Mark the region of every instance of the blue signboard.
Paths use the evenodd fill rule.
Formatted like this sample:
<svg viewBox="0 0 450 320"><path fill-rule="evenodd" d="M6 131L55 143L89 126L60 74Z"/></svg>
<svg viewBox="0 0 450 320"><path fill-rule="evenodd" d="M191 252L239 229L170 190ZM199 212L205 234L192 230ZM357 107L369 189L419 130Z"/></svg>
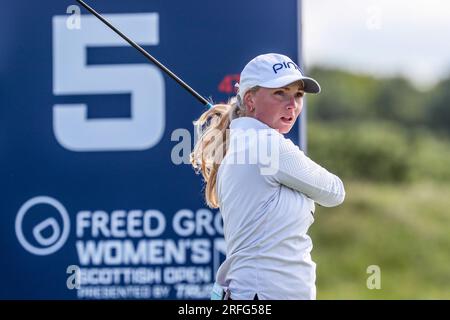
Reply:
<svg viewBox="0 0 450 320"><path fill-rule="evenodd" d="M1 275L0 299L207 299L218 267L224 258L225 250L220 212L208 208L203 198L201 178L189 166L189 148L194 144L194 129L192 123L206 108L92 15L72 1L43 0L38 2L18 0L7 2L0 11L0 178L1 201L0 206ZM300 62L300 9L298 0L270 1L249 0L207 1L92 0L87 2L128 36L141 45L203 96L222 103L234 94L233 85L245 64L256 55L273 52L285 54ZM300 130L297 126L289 135L297 143Z"/></svg>

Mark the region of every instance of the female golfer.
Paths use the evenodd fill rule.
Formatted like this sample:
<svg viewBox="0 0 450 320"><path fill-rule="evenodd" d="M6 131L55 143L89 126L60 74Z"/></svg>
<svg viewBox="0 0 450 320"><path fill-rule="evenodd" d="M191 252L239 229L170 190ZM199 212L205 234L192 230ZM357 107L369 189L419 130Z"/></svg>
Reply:
<svg viewBox="0 0 450 320"><path fill-rule="evenodd" d="M196 123L201 134L191 155L192 166L204 176L206 203L213 208L219 208L223 219L226 245L226 259L218 270L211 299L315 299L315 264L311 259L312 242L307 232L314 219L315 203L328 207L337 206L343 202L345 195L343 183L339 178L310 159L290 140L282 136L290 131L302 110L304 93L320 93L320 87L316 80L303 76L297 65L287 56L272 53L258 56L246 65L241 73L237 96L231 99L228 104L218 104L203 114Z"/></svg>

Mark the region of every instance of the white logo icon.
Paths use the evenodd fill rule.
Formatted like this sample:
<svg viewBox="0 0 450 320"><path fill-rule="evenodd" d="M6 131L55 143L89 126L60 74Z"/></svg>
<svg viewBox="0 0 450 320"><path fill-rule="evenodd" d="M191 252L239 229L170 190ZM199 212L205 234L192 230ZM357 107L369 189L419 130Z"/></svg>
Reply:
<svg viewBox="0 0 450 320"><path fill-rule="evenodd" d="M28 251L36 255L48 255L54 253L62 247L68 238L70 229L70 222L68 212L61 203L53 198L45 196L38 196L29 200L22 205L17 214L15 224L15 229L17 237L21 245ZM63 225L61 228L56 218L50 217L40 222L32 228L32 233L35 240L41 247L36 247L29 242L24 235L22 227L24 218L28 211L34 206L41 204L46 204L55 208L61 216ZM51 227L52 233L50 236L44 236L43 231Z"/></svg>

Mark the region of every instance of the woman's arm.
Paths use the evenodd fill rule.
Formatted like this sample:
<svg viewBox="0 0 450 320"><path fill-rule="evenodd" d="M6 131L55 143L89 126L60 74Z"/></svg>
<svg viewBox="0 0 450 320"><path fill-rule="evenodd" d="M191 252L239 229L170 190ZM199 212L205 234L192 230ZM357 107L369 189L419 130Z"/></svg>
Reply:
<svg viewBox="0 0 450 320"><path fill-rule="evenodd" d="M274 170L275 174L271 177L277 182L300 192L304 194L314 201L323 206L328 207L336 206L342 203L345 197L345 191L343 183L341 179L316 163L309 158L290 140L280 136L278 170Z"/></svg>

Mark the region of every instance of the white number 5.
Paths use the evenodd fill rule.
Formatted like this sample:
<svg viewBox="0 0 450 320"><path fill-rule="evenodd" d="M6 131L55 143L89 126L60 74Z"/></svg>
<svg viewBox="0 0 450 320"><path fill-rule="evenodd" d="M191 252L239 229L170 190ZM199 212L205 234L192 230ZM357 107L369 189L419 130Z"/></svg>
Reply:
<svg viewBox="0 0 450 320"><path fill-rule="evenodd" d="M128 44L96 18L82 15L80 29L67 29L66 24L67 16L53 16L53 91L54 95L99 94L122 94L131 93L131 118L87 119L87 104L58 104L53 107L53 128L56 139L65 148L77 152L96 151L128 151L149 149L158 143L163 136L165 123L165 96L164 79L159 69L149 64L100 65L94 66L87 65L87 47L114 46L128 46ZM110 14L105 16L111 23L138 43L145 45L155 45L159 44L158 13L138 13L136 14Z"/></svg>

